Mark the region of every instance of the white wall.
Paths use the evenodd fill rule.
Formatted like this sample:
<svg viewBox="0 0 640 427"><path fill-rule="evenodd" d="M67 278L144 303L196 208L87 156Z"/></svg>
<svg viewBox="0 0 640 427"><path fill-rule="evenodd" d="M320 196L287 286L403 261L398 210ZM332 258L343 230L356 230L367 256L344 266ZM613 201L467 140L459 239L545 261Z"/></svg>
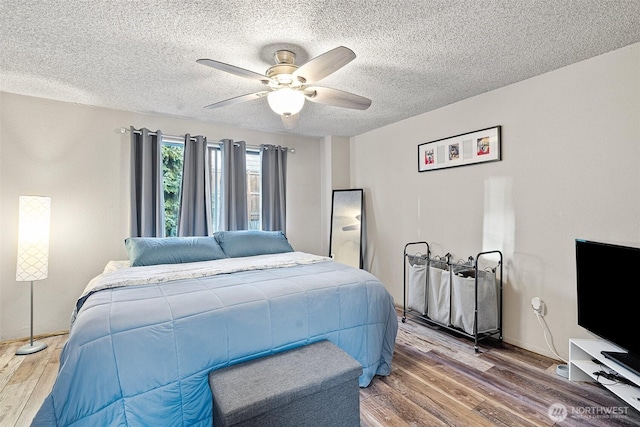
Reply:
<svg viewBox="0 0 640 427"><path fill-rule="evenodd" d="M265 143L281 144L295 149L288 162L287 214L287 235L294 249L321 254L320 187L320 139L252 131L195 121L132 113L21 96L0 92L0 340L29 336L29 284L15 281L18 203L18 196L32 194L52 196L52 207L49 278L34 283L34 334L66 330L75 301L91 278L100 273L109 260L126 258L123 241L128 235L129 189L129 135L119 133L120 128L132 125L137 128L161 129L165 134L178 135L186 133L206 135L209 140L228 138L247 141L250 146Z"/></svg>
<svg viewBox="0 0 640 427"><path fill-rule="evenodd" d="M349 138L337 136L328 136L322 139L321 150L322 150L321 165L321 174L322 178L321 192L321 209L322 215L321 219L322 239L322 254L327 255L330 251L329 246L331 222L332 202L333 190L350 188L350 145Z"/></svg>
<svg viewBox="0 0 640 427"><path fill-rule="evenodd" d="M461 258L476 254L482 250L498 249L504 252L507 278L504 293L504 341L544 354L551 355L544 340L543 331L529 307L532 296L540 296L548 306L547 320L559 353L567 359L569 338L590 335L577 325L574 238L587 238L640 246L640 43L619 50L354 137L351 141L352 186L366 189L370 270L386 284L398 304L402 303L402 254L405 242L427 240L436 254L450 252ZM495 125L502 125L502 161L421 173L417 172L417 144ZM603 283L603 300L611 288Z"/></svg>

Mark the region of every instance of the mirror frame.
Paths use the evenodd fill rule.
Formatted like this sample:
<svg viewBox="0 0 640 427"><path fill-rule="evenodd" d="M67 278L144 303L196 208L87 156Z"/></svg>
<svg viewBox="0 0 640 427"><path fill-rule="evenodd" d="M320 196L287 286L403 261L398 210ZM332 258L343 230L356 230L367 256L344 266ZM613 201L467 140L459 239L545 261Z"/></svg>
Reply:
<svg viewBox="0 0 640 427"><path fill-rule="evenodd" d="M363 235L365 226L364 203L364 189L342 189L340 190L333 190L332 195L330 230L329 249L329 257L334 258L335 251L333 247L334 241L334 225L336 218L333 216L336 211L336 195L339 193L351 193L355 194L359 201L360 231L358 241L358 256L359 260L357 268L363 269Z"/></svg>

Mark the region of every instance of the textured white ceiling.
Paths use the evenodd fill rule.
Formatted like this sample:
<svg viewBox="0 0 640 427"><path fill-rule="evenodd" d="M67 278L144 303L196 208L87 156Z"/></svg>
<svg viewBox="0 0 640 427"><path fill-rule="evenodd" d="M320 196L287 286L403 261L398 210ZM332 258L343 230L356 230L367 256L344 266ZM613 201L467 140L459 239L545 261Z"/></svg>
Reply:
<svg viewBox="0 0 640 427"><path fill-rule="evenodd" d="M640 41L640 0L405 0L368 1L328 0L234 0L201 1L121 0L58 0L52 1L0 0L0 91L130 111L177 116L268 131L285 132L279 117L270 111L265 98L209 111L202 106L263 89L259 83L196 64L198 58L209 58L262 73L271 65L274 51L284 47L296 52L298 65L337 46L346 46L356 52L356 59L318 84L368 97L374 102L367 111L350 110L307 102L294 133L315 136L352 136Z"/></svg>

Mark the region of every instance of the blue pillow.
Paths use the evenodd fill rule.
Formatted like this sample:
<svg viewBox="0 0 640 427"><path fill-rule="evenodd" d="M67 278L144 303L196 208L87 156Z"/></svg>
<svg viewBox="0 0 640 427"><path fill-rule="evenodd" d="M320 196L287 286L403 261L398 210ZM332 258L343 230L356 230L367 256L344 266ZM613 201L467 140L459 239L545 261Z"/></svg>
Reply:
<svg viewBox="0 0 640 427"><path fill-rule="evenodd" d="M214 237L172 237L164 238L142 237L134 237L125 239L125 244L128 254L131 266L145 266L161 264L168 264L185 263L221 259L226 257L217 241Z"/></svg>
<svg viewBox="0 0 640 427"><path fill-rule="evenodd" d="M282 231L265 231L244 230L240 231L222 231L214 233L215 236L227 257L242 257L290 252L294 251Z"/></svg>

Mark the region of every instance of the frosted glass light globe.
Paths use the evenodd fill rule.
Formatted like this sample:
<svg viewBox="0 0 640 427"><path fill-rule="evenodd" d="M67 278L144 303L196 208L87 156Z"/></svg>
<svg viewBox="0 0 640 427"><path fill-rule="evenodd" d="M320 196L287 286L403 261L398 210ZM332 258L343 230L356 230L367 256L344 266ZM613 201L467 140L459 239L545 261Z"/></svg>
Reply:
<svg viewBox="0 0 640 427"><path fill-rule="evenodd" d="M294 90L288 87L284 87L275 91L270 92L267 97L269 105L274 112L280 115L290 114L293 115L299 113L303 106L305 99L303 94L299 91Z"/></svg>

